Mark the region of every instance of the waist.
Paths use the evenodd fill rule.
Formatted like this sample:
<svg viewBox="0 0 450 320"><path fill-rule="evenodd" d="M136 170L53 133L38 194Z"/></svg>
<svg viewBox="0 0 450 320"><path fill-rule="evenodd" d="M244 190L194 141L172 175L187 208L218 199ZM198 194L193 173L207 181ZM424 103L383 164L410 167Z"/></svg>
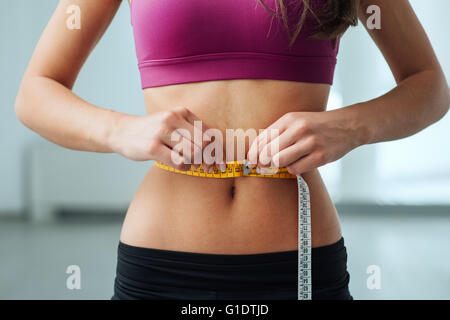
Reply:
<svg viewBox="0 0 450 320"><path fill-rule="evenodd" d="M269 167L265 173L259 173L257 169L253 168L254 169L249 168L245 165L245 161L231 161L226 163L224 171L220 171L215 167L209 172L205 171L202 166L195 168L191 167L190 169L186 171L178 170L160 162L155 162L155 166L164 170L187 175L199 177L212 178L233 178L246 176L251 177L259 177L272 178L289 179L296 178L296 175L289 173L288 170L284 167L279 168L275 167Z"/></svg>
<svg viewBox="0 0 450 320"><path fill-rule="evenodd" d="M128 209L121 236L123 242L133 245L183 251L192 251L210 253L251 253L288 250L297 248L298 192L296 179L268 179L257 177L242 177L223 179L204 178L175 173L152 166L144 179ZM313 220L312 247L334 243L340 236L340 229L337 214L318 171L314 170L301 175L310 188Z"/></svg>

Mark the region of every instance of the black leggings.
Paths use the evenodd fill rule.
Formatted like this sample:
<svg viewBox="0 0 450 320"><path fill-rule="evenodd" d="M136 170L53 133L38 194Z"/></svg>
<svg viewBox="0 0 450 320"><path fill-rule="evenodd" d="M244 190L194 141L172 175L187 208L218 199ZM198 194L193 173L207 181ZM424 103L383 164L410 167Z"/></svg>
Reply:
<svg viewBox="0 0 450 320"><path fill-rule="evenodd" d="M112 300L133 299L208 299L226 299L237 300L246 299L297 300L298 254L297 250L256 254L213 254L186 252L136 247L119 242L117 270ZM318 299L349 300L353 299L348 289L349 277L346 266L347 255L343 237L337 243L321 247L312 248L312 299Z"/></svg>

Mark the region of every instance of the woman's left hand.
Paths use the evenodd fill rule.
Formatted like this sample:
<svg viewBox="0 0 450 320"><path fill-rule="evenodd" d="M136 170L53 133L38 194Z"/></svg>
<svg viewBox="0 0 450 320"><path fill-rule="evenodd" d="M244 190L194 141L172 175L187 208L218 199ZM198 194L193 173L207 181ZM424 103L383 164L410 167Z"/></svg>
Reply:
<svg viewBox="0 0 450 320"><path fill-rule="evenodd" d="M263 173L271 166L280 167L286 167L290 174L301 174L339 159L353 149L360 145L358 137L361 130L355 122L345 118L346 113L339 110L318 112L293 112L287 113L267 128L261 131L250 147L247 157L248 166L254 168ZM275 131L271 129L278 129L278 135Z"/></svg>

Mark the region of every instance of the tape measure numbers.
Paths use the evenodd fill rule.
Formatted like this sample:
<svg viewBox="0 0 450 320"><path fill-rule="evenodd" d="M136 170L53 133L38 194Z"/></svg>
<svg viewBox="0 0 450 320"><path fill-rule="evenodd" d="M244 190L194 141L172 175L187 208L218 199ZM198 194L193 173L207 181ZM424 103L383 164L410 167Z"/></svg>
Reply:
<svg viewBox="0 0 450 320"><path fill-rule="evenodd" d="M165 170L183 174L187 175L203 177L216 178L228 178L246 176L254 176L272 178L296 178L296 176L288 172L286 168L269 168L270 172L263 174L257 173L255 168L248 168L245 164L245 160L240 161L234 161L226 163L226 168L225 172L223 172L214 167L213 168L211 174L205 171L201 165L199 168L192 168L187 171L182 171L166 165L160 162L155 162L155 165L160 168Z"/></svg>
<svg viewBox="0 0 450 320"><path fill-rule="evenodd" d="M303 179L300 174L297 175L298 191L298 300L312 300L312 265L311 242L311 224L310 201L310 196L309 189L306 183Z"/></svg>
<svg viewBox="0 0 450 320"><path fill-rule="evenodd" d="M298 290L298 300L312 300L312 265L311 242L311 228L310 195L308 186L300 174L296 175L290 174L286 168L273 168L267 173L262 174L251 168L247 167L244 161L235 161L226 163L226 168L225 173L214 167L211 173L207 173L202 166L185 171L178 170L159 162L155 162L156 166L165 170L192 176L219 178L227 178L234 177L251 176L271 178L296 178L298 187Z"/></svg>

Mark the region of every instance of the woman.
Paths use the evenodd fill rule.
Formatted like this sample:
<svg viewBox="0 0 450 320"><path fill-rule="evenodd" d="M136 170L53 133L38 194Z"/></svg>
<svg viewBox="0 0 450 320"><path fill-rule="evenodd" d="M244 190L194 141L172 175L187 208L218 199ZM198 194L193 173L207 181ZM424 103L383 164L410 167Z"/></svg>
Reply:
<svg viewBox="0 0 450 320"><path fill-rule="evenodd" d="M303 178L309 188L311 219L312 270L312 299L353 299L348 289L349 277L346 267L346 253L337 213L316 168L338 159L361 145L402 138L414 134L443 117L449 106L448 86L432 48L408 1L307 0L227 0L157 1L131 0L131 15L147 114L143 116L128 115L94 106L73 94L71 90L83 64L113 18L120 4L117 0L85 1L62 0L40 40L24 76L16 103L16 114L25 125L47 139L67 148L95 152L116 153L135 161L156 160L158 165L150 168L128 209L120 238L114 299L297 299L298 245L298 193L296 180L233 176L226 179L195 177L193 173L215 171L238 167L235 161L247 160L260 175L274 165ZM368 31L385 57L398 84L395 89L376 99L331 111L325 111L341 36L350 25L356 25L357 17L366 24L366 7L376 4L381 10L383 28ZM263 134L251 137L242 154L225 134L227 129L257 130L278 129L279 137L265 139ZM81 29L75 32L66 28L66 8L71 5L79 5L82 15ZM215 142L223 144L223 154L216 148L209 160L204 151ZM205 139L194 140L194 131L200 129L199 122ZM272 162L262 161L264 149Z"/></svg>

